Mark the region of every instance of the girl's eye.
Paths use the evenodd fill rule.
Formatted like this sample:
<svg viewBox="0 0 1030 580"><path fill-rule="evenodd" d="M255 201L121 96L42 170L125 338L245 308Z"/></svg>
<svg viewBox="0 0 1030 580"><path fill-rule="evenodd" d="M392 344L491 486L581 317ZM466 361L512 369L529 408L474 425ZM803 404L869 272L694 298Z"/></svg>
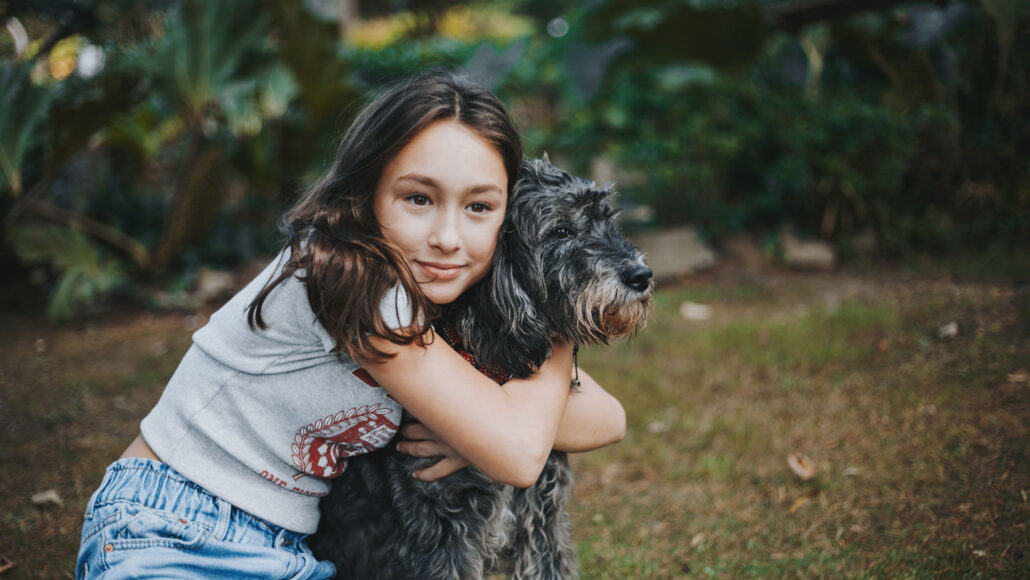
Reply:
<svg viewBox="0 0 1030 580"><path fill-rule="evenodd" d="M414 205L419 206L424 206L430 203L428 196L421 194L411 194L406 199Z"/></svg>
<svg viewBox="0 0 1030 580"><path fill-rule="evenodd" d="M560 226L551 231L553 236L558 239L564 239L568 238L574 234L569 227Z"/></svg>
<svg viewBox="0 0 1030 580"><path fill-rule="evenodd" d="M468 206L468 209L474 213L479 214L490 212L491 208L488 204L480 202L474 202Z"/></svg>

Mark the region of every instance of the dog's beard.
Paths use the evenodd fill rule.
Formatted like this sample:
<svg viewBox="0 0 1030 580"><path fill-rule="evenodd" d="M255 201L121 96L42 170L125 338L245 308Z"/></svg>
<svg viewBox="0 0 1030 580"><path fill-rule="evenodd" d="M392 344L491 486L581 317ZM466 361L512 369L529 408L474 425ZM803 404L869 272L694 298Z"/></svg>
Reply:
<svg viewBox="0 0 1030 580"><path fill-rule="evenodd" d="M576 334L575 340L581 344L603 343L633 334L643 327L652 308L651 291L641 292L628 289L619 281L601 281L587 286L575 301L573 326Z"/></svg>
<svg viewBox="0 0 1030 580"><path fill-rule="evenodd" d="M649 297L623 305L619 308L606 311L600 318L600 326L604 329L607 336L611 338L620 338L634 334L646 325L648 315L651 309L652 302Z"/></svg>

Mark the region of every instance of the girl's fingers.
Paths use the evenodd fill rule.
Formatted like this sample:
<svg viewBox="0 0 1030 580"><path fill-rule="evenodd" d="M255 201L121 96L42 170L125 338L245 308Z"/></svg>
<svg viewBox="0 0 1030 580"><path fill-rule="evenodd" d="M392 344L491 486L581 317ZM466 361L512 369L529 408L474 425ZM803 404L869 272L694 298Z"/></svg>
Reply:
<svg viewBox="0 0 1030 580"><path fill-rule="evenodd" d="M416 457L452 456L456 454L454 450L447 445L433 441L424 440L422 441L405 441L397 443L397 449L402 453Z"/></svg>
<svg viewBox="0 0 1030 580"><path fill-rule="evenodd" d="M436 436L427 428L422 423L416 422L409 423L401 429L401 434L404 438L414 440L435 440Z"/></svg>
<svg viewBox="0 0 1030 580"><path fill-rule="evenodd" d="M457 453L453 448L439 440L435 434L419 422L412 422L402 428L401 435L407 440L398 442L397 449L402 453L416 457L433 457L442 456L442 459L431 466L413 473L413 477L422 481L437 481L471 464Z"/></svg>
<svg viewBox="0 0 1030 580"><path fill-rule="evenodd" d="M412 474L416 479L423 481L436 481L454 473L459 470L471 464L462 457L459 456L455 457L446 457L430 467L417 471Z"/></svg>

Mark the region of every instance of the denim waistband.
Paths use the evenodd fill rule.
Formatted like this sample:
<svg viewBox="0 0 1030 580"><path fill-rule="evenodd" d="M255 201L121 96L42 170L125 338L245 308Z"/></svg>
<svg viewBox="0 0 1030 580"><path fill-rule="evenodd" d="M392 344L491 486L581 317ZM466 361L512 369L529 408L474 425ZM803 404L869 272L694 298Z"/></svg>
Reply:
<svg viewBox="0 0 1030 580"><path fill-rule="evenodd" d="M185 477L168 465L151 459L139 458L127 458L116 461L108 467L104 480L87 507L87 517L95 510L116 503L133 503L144 507L171 512L182 518L211 528L214 537L219 539L280 546L284 540L296 541L303 540L307 535L282 528L235 507Z"/></svg>

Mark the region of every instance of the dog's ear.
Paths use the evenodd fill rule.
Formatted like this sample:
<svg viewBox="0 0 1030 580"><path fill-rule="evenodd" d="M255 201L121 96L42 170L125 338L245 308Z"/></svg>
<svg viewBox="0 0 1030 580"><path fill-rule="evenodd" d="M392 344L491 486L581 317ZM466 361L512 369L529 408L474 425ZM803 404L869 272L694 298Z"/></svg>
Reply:
<svg viewBox="0 0 1030 580"><path fill-rule="evenodd" d="M533 212L532 194L541 187L548 164L539 160L525 160L499 236L492 269L487 278L465 293L457 324L462 338L481 360L491 360L516 376L527 376L544 362L550 354L550 338L546 321L540 309L547 299L543 270L529 241L536 232L539 219Z"/></svg>
<svg viewBox="0 0 1030 580"><path fill-rule="evenodd" d="M526 376L540 366L550 354L550 341L545 323L536 306L544 298L532 283L539 281L542 272L530 249L510 223L506 223L499 239L492 269L488 277L468 292L469 305L459 324L463 338L481 360L494 361L516 376Z"/></svg>

